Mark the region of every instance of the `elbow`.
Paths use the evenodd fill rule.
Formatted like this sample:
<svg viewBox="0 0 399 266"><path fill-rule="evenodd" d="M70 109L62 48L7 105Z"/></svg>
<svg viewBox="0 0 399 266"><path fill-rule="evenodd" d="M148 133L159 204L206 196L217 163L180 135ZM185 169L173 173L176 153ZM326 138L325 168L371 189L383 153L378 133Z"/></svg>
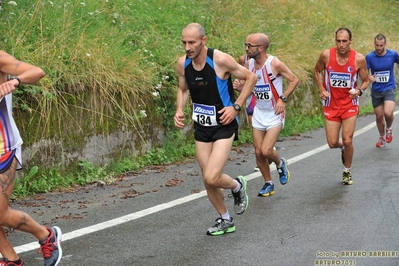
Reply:
<svg viewBox="0 0 399 266"><path fill-rule="evenodd" d="M38 73L38 77L39 75L40 79L44 77L46 74L44 70L40 68L39 67Z"/></svg>
<svg viewBox="0 0 399 266"><path fill-rule="evenodd" d="M298 77L296 76L295 75L294 81L295 87L298 86L298 85L300 81Z"/></svg>
<svg viewBox="0 0 399 266"><path fill-rule="evenodd" d="M315 67L313 71L314 76L316 77L320 76L321 72L321 70L317 67Z"/></svg>
<svg viewBox="0 0 399 266"><path fill-rule="evenodd" d="M289 81L293 86L294 88L297 87L300 81L298 77L294 75L293 74L292 79L291 77Z"/></svg>
<svg viewBox="0 0 399 266"><path fill-rule="evenodd" d="M252 74L251 80L253 84L252 88L253 87L256 85L257 81L257 77L253 72Z"/></svg>
<svg viewBox="0 0 399 266"><path fill-rule="evenodd" d="M36 67L34 67L27 70L29 71L23 72L27 74L32 78L38 80L39 80L45 76L46 74L42 68L38 67L34 66Z"/></svg>

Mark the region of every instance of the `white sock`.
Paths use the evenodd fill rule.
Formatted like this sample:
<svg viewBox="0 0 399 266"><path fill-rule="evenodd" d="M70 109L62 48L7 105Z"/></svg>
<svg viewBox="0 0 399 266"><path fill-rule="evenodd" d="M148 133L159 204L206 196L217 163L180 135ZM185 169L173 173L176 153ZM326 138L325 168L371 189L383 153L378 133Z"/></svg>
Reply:
<svg viewBox="0 0 399 266"><path fill-rule="evenodd" d="M225 214L221 215L221 218L225 220L229 220L230 222L231 217L229 213L229 212L228 210Z"/></svg>
<svg viewBox="0 0 399 266"><path fill-rule="evenodd" d="M236 188L232 191L235 192L235 193L239 191L240 190L242 186L241 183L236 180L235 180L237 184Z"/></svg>

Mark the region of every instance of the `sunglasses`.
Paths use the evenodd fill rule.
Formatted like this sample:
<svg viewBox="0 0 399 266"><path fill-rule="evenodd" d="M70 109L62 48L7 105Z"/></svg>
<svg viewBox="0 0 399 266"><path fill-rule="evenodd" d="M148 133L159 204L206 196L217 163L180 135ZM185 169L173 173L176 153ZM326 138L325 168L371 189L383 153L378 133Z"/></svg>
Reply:
<svg viewBox="0 0 399 266"><path fill-rule="evenodd" d="M244 43L245 47L251 48L252 47L259 47L263 45L255 45L248 43Z"/></svg>

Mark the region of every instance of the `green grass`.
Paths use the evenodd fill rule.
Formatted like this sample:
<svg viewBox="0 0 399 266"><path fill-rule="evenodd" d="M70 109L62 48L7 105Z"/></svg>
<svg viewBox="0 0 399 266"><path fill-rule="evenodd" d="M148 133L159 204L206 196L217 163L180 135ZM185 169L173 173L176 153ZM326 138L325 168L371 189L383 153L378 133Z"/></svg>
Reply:
<svg viewBox="0 0 399 266"><path fill-rule="evenodd" d="M14 96L15 114L25 145L31 145L41 140L55 140L61 142L63 146L72 150L80 145L80 140L87 136L111 133L123 127L140 133L146 121L153 121L171 135L164 143L137 157L127 153L125 157L108 165L94 166L85 161L79 162L72 169L31 165L24 172L24 178L19 181L16 187L16 195L24 195L93 182L99 178L112 180L112 176L142 168L149 165L171 163L194 155L191 135L183 136L174 128L173 121L177 81L175 69L176 59L184 53L180 38L182 28L188 23L194 21L204 25L208 38L207 46L217 48L237 58L244 52L243 40L250 33L262 31L270 37L271 43L269 52L278 56L302 80L298 90L312 82L312 70L321 50L334 46L334 31L339 27L349 27L353 32L353 48L364 54L373 50L373 38L378 32L388 36L388 48L399 47L398 22L399 2L392 0L321 1L315 0L304 1L288 0L271 1L261 0L244 3L238 0L216 1L154 0L74 1L37 1L21 0L12 5L3 0L0 24L2 31L0 41L3 49L22 60L42 67L48 75L36 86L25 86ZM300 108L307 99L303 99L288 109L286 124L281 136L301 133L324 125L320 106L312 106L309 111ZM242 127L240 140L237 144L251 142L250 130ZM360 110L367 113L368 106Z"/></svg>

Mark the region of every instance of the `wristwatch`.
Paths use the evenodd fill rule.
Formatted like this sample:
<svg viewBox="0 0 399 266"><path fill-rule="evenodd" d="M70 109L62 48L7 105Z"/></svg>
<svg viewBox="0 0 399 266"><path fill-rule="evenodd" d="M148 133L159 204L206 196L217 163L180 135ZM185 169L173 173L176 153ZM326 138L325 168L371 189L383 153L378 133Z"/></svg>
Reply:
<svg viewBox="0 0 399 266"><path fill-rule="evenodd" d="M241 110L241 106L238 104L233 104L233 106L235 110L236 111L240 112Z"/></svg>
<svg viewBox="0 0 399 266"><path fill-rule="evenodd" d="M18 86L17 84L18 87L21 83L20 78L17 76L11 76L10 75L9 80L14 80L15 78L18 82Z"/></svg>
<svg viewBox="0 0 399 266"><path fill-rule="evenodd" d="M283 95L282 94L279 98L284 102L287 102L287 98Z"/></svg>
<svg viewBox="0 0 399 266"><path fill-rule="evenodd" d="M363 92L363 90L359 89L358 88L359 92L359 96L362 96Z"/></svg>

